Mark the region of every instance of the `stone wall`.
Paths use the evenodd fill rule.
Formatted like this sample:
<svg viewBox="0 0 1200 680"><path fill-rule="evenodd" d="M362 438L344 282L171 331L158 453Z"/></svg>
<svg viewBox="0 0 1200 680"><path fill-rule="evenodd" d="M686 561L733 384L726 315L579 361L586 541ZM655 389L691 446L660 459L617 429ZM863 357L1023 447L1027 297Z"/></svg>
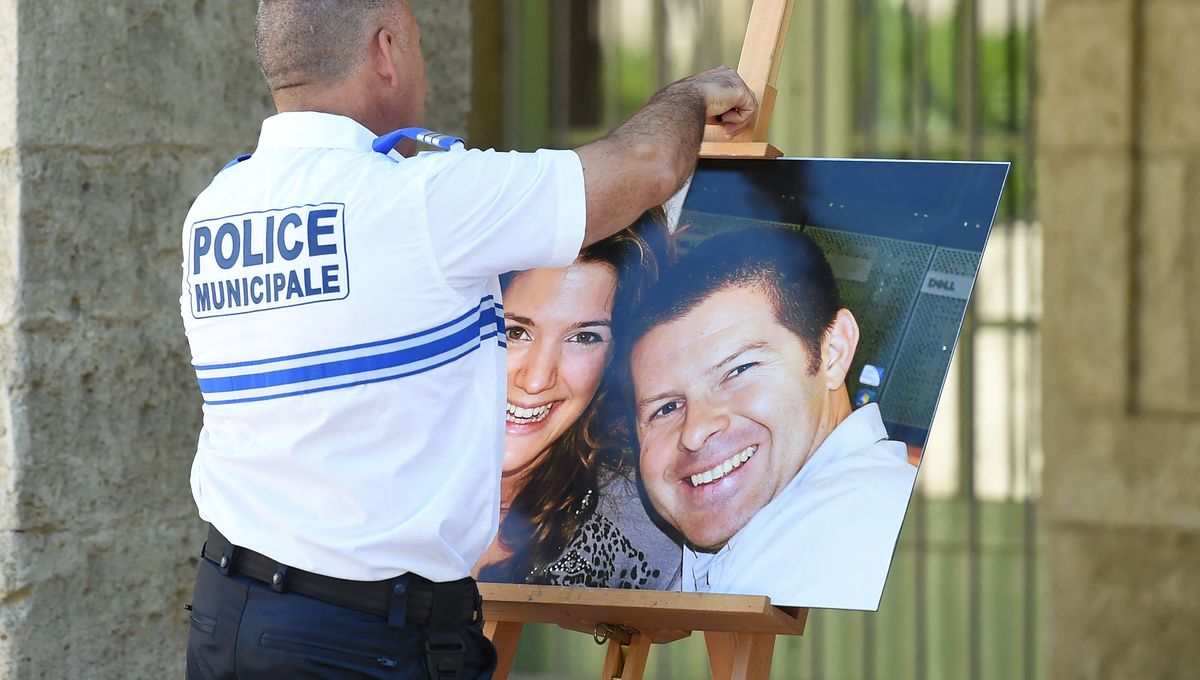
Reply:
<svg viewBox="0 0 1200 680"><path fill-rule="evenodd" d="M1044 433L1046 455L1043 506L1049 567L1048 678L1191 678L1200 664L1200 422L1200 65L1200 3L1193 0L1047 0L1039 45L1040 207L1045 226Z"/></svg>
<svg viewBox="0 0 1200 680"><path fill-rule="evenodd" d="M471 48L472 22L471 0L410 0L410 4L421 27L423 53L426 59L428 88L426 126L443 133L466 137L471 94L472 55Z"/></svg>
<svg viewBox="0 0 1200 680"><path fill-rule="evenodd" d="M252 53L254 3L237 0L129 0L100 3L89 0L0 0L0 678L182 678L186 612L202 531L188 489L188 472L200 423L200 404L178 313L181 221L191 200L228 158L254 148L260 120L272 110ZM465 132L470 64L468 0L415 2L429 62L429 123L448 132Z"/></svg>
<svg viewBox="0 0 1200 680"><path fill-rule="evenodd" d="M19 367L16 330L18 278L18 182L15 96L17 75L16 22L16 0L0 0L0 678L14 676L7 671L14 665L7 660L15 645L10 639L20 620L20 612L9 612L21 607L22 587L16 573L16 502L18 435L15 429L12 394Z"/></svg>

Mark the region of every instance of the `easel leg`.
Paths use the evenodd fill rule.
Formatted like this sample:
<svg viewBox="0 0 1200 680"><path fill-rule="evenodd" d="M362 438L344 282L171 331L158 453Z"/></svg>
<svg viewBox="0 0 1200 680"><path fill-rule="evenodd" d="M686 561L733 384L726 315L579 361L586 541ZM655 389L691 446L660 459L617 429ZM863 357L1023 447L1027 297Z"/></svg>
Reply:
<svg viewBox="0 0 1200 680"><path fill-rule="evenodd" d="M512 666L523 627L523 622L508 622L484 621L484 634L491 640L497 651L498 661L496 669L492 676L494 680L506 680Z"/></svg>
<svg viewBox="0 0 1200 680"><path fill-rule="evenodd" d="M710 667L713 680L730 680L730 675L733 663L734 643L734 634L721 632L704 632L706 646L708 651Z"/></svg>
<svg viewBox="0 0 1200 680"><path fill-rule="evenodd" d="M639 632L633 634L627 646L614 638L609 641L601 677L604 680L642 680L645 670L651 643L650 636Z"/></svg>
<svg viewBox="0 0 1200 680"><path fill-rule="evenodd" d="M775 634L749 633L705 632L706 645L708 649L713 680L769 680L775 638Z"/></svg>
<svg viewBox="0 0 1200 680"><path fill-rule="evenodd" d="M642 680L644 674L651 645L651 641L649 636L640 632L633 635L626 654L625 665L621 678L623 680Z"/></svg>

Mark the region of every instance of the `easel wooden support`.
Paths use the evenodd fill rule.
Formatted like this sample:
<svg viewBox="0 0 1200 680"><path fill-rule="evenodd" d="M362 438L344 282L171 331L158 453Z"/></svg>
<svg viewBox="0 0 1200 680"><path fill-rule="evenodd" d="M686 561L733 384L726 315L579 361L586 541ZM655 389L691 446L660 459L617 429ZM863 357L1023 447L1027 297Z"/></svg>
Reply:
<svg viewBox="0 0 1200 680"><path fill-rule="evenodd" d="M485 632L497 648L499 662L494 679L505 680L509 676L524 623L553 623L570 630L593 634L598 643L608 643L601 680L642 680L651 645L679 640L698 630L703 631L713 680L768 680L776 635L802 635L807 617L807 609L774 607L768 597L717 594L530 586L503 584L479 584L484 600ZM772 159L783 153L766 141L777 92L775 85L786 41L794 0L754 0L737 70L758 99L759 107L754 125L728 142L716 127L708 130L700 151L700 157Z"/></svg>
<svg viewBox="0 0 1200 680"><path fill-rule="evenodd" d="M608 644L601 680L642 680L651 644L675 641L699 630L704 632L713 680L766 680L769 676L776 634L802 635L808 610L772 606L766 597L754 596L492 584L479 584L484 600L485 632L497 648L500 660L494 679L504 680L510 671L524 622L551 623L570 630L593 634L598 643Z"/></svg>
<svg viewBox="0 0 1200 680"><path fill-rule="evenodd" d="M767 135L777 95L776 82L786 43L793 8L794 0L754 0L743 44L737 71L756 96L759 107L753 126L743 131L731 141L725 141L723 134L716 128L708 129L700 151L700 157L739 158L776 158L782 155L781 151L767 142Z"/></svg>

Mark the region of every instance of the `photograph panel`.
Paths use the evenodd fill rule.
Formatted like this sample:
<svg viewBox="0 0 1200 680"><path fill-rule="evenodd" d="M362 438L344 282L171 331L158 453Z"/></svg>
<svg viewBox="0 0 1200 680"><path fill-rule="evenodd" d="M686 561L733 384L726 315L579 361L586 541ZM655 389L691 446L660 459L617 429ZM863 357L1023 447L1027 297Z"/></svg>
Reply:
<svg viewBox="0 0 1200 680"><path fill-rule="evenodd" d="M606 256L584 255L569 269L516 273L504 282L510 363L506 483L521 479L502 511L501 534L478 571L482 580L769 595L779 605L874 610L878 602L1007 171L1007 164L853 160L783 159L778 161L702 160L675 221L651 214L612 240Z"/></svg>

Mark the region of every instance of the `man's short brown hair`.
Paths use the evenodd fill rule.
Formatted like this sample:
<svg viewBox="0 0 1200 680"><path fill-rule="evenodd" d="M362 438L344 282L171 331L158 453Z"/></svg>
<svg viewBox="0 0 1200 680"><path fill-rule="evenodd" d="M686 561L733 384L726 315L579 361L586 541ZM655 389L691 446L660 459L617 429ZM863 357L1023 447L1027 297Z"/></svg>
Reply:
<svg viewBox="0 0 1200 680"><path fill-rule="evenodd" d="M367 34L378 18L393 13L398 17L406 9L402 0L260 0L255 23L255 42L258 62L271 91L306 85L329 85L346 76L361 64L367 54Z"/></svg>

